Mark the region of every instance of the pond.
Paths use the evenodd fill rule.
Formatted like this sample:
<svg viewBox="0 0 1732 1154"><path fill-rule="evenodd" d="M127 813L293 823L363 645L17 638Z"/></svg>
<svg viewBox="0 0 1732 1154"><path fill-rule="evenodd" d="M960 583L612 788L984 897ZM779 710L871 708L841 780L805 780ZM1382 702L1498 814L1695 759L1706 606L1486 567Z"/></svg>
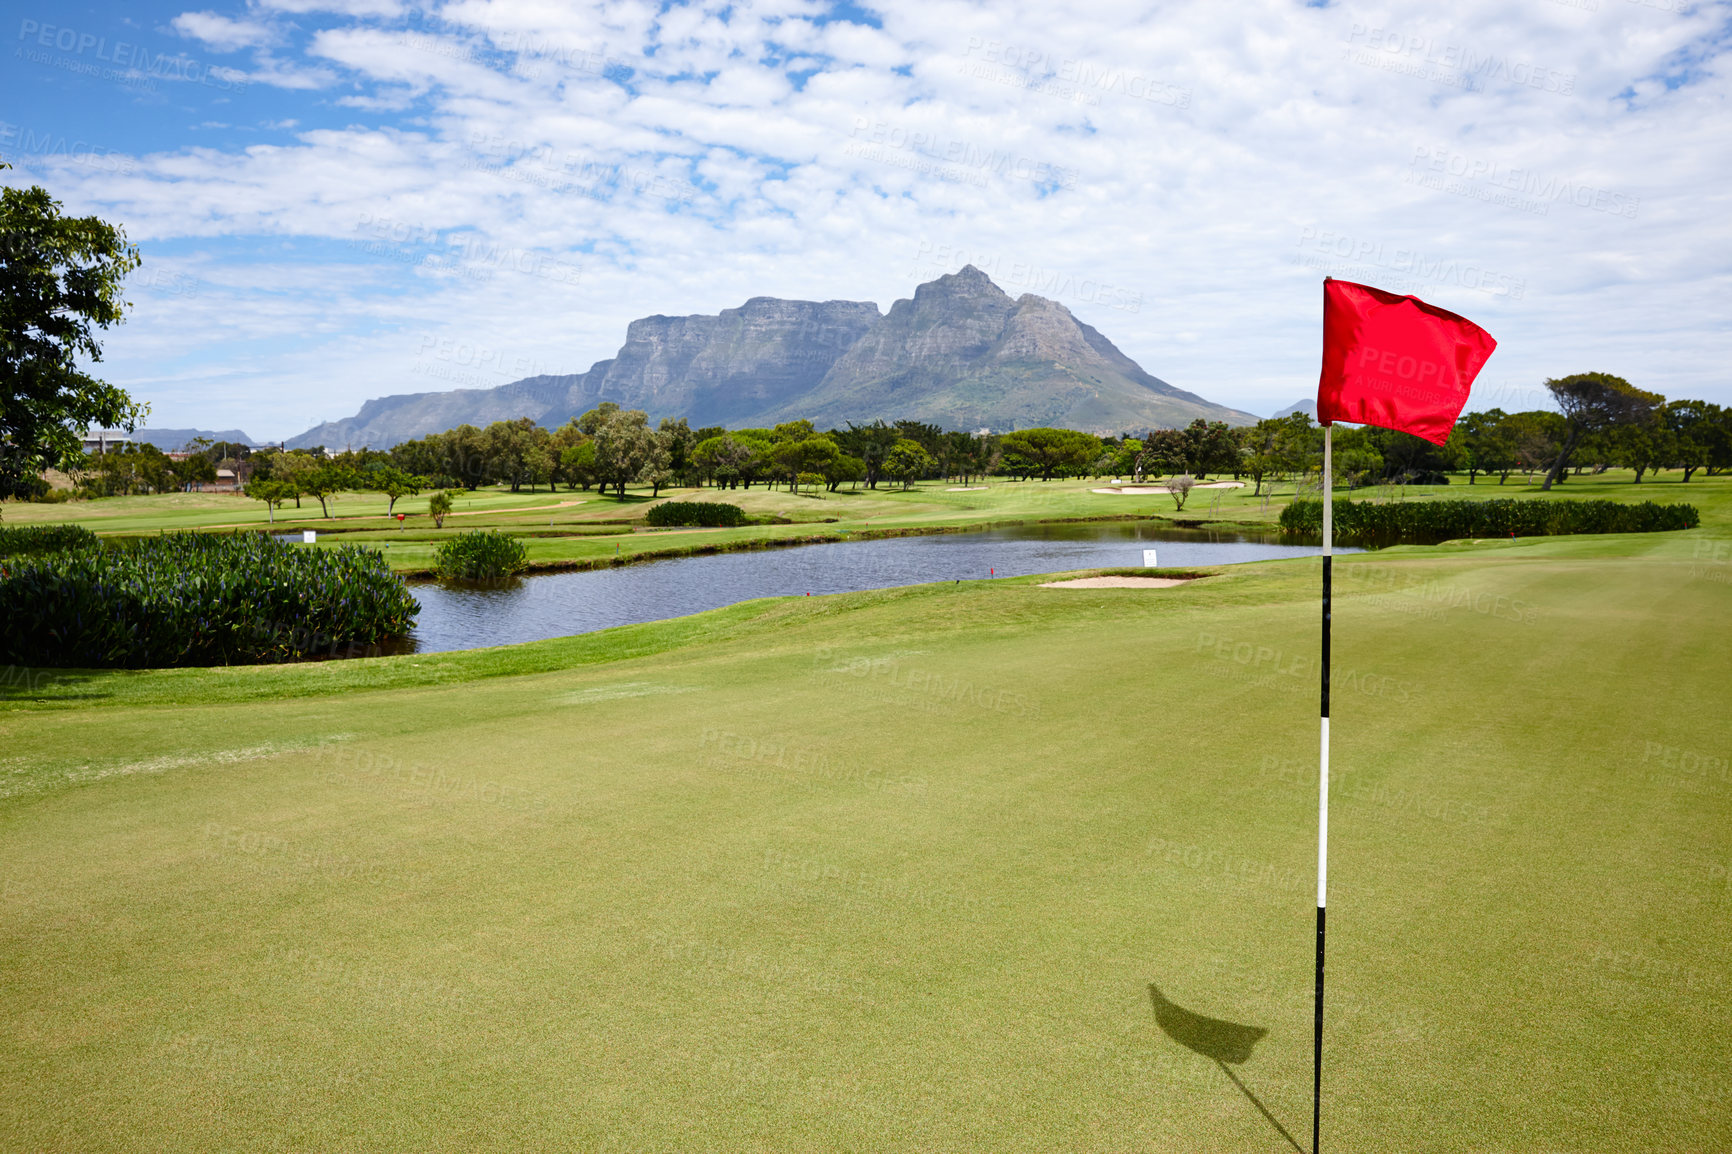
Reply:
<svg viewBox="0 0 1732 1154"><path fill-rule="evenodd" d="M687 615L755 598L830 594L950 580L1021 576L1096 567L1141 567L1144 549L1156 548L1161 569L1316 555L1320 548L1280 534L1175 529L1149 522L1113 522L1023 526L976 532L879 539L700 556L603 569L529 576L505 588L463 588L428 582L410 586L422 610L404 651L435 652L519 643Z"/></svg>

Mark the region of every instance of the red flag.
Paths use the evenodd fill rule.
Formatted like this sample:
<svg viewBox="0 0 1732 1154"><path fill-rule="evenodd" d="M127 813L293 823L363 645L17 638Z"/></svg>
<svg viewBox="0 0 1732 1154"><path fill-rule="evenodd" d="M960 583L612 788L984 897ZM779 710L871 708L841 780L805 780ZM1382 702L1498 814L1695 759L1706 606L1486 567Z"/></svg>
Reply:
<svg viewBox="0 0 1732 1154"><path fill-rule="evenodd" d="M1327 278L1324 285L1324 345L1317 406L1320 424L1346 421L1402 431L1443 445L1468 398L1475 377L1496 347L1496 341L1475 323L1409 295L1400 295L1357 283Z"/></svg>

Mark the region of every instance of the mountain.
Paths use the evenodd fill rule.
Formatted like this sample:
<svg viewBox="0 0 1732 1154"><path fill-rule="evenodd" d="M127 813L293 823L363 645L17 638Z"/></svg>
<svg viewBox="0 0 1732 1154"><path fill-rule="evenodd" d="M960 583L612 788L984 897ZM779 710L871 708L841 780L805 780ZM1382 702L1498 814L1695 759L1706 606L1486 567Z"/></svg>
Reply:
<svg viewBox="0 0 1732 1154"><path fill-rule="evenodd" d="M619 353L580 374L535 376L492 389L394 395L367 401L356 416L322 424L286 442L291 447L383 447L453 427L527 416L552 428L605 400L647 411L653 419L684 416L694 426L751 427L805 417L822 427L880 419L917 419L953 428L1007 430L1046 424L1100 431L1182 425L1199 416L1242 426L1257 418L1180 390L1147 373L1095 329L1076 320L1063 305L1031 294L1013 300L976 268L969 266L917 288L912 300L897 300L886 315L871 301L808 302L759 297L716 315L654 316L631 322Z"/></svg>
<svg viewBox="0 0 1732 1154"><path fill-rule="evenodd" d="M1079 321L1061 304L1029 293L1013 300L976 267L969 266L918 287L912 300L901 300L835 363L816 390L770 415L783 420L805 415L821 427L852 421L908 418L955 428L989 427L998 430L1050 425L1096 431L1179 426L1199 417L1240 425L1255 422L1255 416L1218 405L1151 376L1095 329Z"/></svg>
<svg viewBox="0 0 1732 1154"><path fill-rule="evenodd" d="M1311 397L1306 397L1275 411L1271 416L1275 419L1281 418L1297 412L1303 412L1314 420L1317 416L1316 401Z"/></svg>
<svg viewBox="0 0 1732 1154"><path fill-rule="evenodd" d="M333 451L359 447L388 448L401 441L416 439L466 423L483 426L491 422L529 416L544 424L558 425L566 418L548 419L564 411L570 391L582 376L543 376L527 378L488 390L463 389L432 393L398 394L366 401L356 416L318 425L284 442L289 449L321 446Z"/></svg>
<svg viewBox="0 0 1732 1154"><path fill-rule="evenodd" d="M255 443L245 432L237 429L218 431L198 429L170 429L140 428L129 434L121 430L100 430L110 440L129 439L136 443L148 443L165 452L179 451L189 442L198 437L208 438L212 442L236 442L250 446ZM92 429L90 435L94 436L100 431Z"/></svg>
<svg viewBox="0 0 1732 1154"><path fill-rule="evenodd" d="M812 302L759 297L717 315L655 316L632 321L619 354L582 374L536 376L491 389L396 395L367 401L355 417L322 424L286 442L291 447L383 447L467 423L478 425L526 416L552 428L606 400L648 411L653 418L685 416L694 425L752 426L763 411L814 390L836 359L881 317L876 303L844 301Z"/></svg>

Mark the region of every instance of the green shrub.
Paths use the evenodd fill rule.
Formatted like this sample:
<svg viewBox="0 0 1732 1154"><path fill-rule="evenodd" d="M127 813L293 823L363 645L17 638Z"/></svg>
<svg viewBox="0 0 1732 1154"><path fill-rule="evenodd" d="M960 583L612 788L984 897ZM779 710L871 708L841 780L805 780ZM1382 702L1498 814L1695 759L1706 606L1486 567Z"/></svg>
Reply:
<svg viewBox="0 0 1732 1154"><path fill-rule="evenodd" d="M1333 507L1333 529L1338 537L1421 543L1463 538L1669 531L1696 528L1700 521L1699 512L1690 504L1624 503L1607 500L1554 500L1506 498L1486 500L1407 501L1381 504L1337 499ZM1282 512L1279 523L1285 530L1316 534L1322 531L1322 501L1312 499L1295 501Z"/></svg>
<svg viewBox="0 0 1732 1154"><path fill-rule="evenodd" d="M646 524L653 526L682 526L735 527L747 524L746 514L740 506L721 502L681 502L669 501L652 507L646 515Z"/></svg>
<svg viewBox="0 0 1732 1154"><path fill-rule="evenodd" d="M506 533L492 530L478 530L463 533L441 543L436 553L435 567L440 576L449 579L476 580L499 580L521 571L527 563L525 549L518 539Z"/></svg>
<svg viewBox="0 0 1732 1154"><path fill-rule="evenodd" d="M379 552L349 545L330 550L291 546L261 534L218 535L181 533L118 544L0 560L0 603L9 607L0 622L0 661L22 665L96 668L259 663L341 653L407 634L419 607Z"/></svg>
<svg viewBox="0 0 1732 1154"><path fill-rule="evenodd" d="M98 545L98 539L94 533L82 526L66 524L52 524L9 527L0 527L0 557L42 553L94 547Z"/></svg>

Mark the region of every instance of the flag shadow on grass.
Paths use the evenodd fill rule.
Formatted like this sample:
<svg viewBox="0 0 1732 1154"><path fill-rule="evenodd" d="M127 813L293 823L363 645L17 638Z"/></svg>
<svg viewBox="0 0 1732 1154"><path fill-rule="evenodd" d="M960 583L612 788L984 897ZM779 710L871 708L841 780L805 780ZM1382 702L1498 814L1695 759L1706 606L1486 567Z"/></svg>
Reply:
<svg viewBox="0 0 1732 1154"><path fill-rule="evenodd" d="M1242 1064L1251 1058L1253 1046L1268 1033L1265 1029L1208 1017L1183 1008L1167 999L1155 984L1150 983L1149 991L1157 1023L1164 1033L1187 1048L1214 1061L1234 1084L1294 1149L1304 1154L1302 1147L1230 1068L1228 1064Z"/></svg>

